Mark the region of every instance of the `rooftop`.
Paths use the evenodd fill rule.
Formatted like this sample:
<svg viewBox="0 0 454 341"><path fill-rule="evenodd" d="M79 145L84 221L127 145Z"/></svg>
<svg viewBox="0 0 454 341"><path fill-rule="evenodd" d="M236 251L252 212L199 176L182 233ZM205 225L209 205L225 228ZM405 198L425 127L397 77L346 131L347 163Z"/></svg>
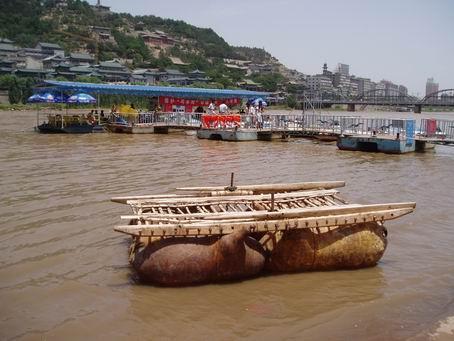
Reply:
<svg viewBox="0 0 454 341"><path fill-rule="evenodd" d="M101 67L110 68L115 68L122 69L125 67L119 63L115 61L103 61L105 62L101 62L99 66Z"/></svg>
<svg viewBox="0 0 454 341"><path fill-rule="evenodd" d="M170 75L176 75L181 76L179 75L183 76L184 74L184 73L178 70L174 69L165 69L165 74Z"/></svg>
<svg viewBox="0 0 454 341"><path fill-rule="evenodd" d="M37 49L40 45L41 48L50 49L55 49L62 50L62 49L58 44L43 42L39 42L37 45Z"/></svg>
<svg viewBox="0 0 454 341"><path fill-rule="evenodd" d="M94 71L91 67L85 66L73 66L75 67L70 67L69 71L72 72L86 73L90 73Z"/></svg>
<svg viewBox="0 0 454 341"><path fill-rule="evenodd" d="M94 57L89 54L83 53L70 53L70 58L75 59L91 61L94 61Z"/></svg>
<svg viewBox="0 0 454 341"><path fill-rule="evenodd" d="M213 89L193 88L154 86L124 85L102 84L71 82L49 81L45 81L45 84L54 88L58 91L78 91L97 94L123 94L145 96L171 96L185 98L190 98L194 99L199 98L211 99L234 98L249 98L262 97L267 95L267 93L254 91L240 90Z"/></svg>
<svg viewBox="0 0 454 341"><path fill-rule="evenodd" d="M15 52L19 50L19 48L13 45L4 43L0 43L0 50L3 51Z"/></svg>
<svg viewBox="0 0 454 341"><path fill-rule="evenodd" d="M0 43L8 44L12 44L14 42L6 38L0 38Z"/></svg>

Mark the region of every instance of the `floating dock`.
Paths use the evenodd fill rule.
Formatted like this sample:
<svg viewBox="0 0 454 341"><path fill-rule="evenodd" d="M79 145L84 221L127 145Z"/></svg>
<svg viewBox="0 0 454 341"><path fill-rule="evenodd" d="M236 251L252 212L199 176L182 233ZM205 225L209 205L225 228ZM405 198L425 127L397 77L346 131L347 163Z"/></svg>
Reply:
<svg viewBox="0 0 454 341"><path fill-rule="evenodd" d="M228 128L200 128L197 132L197 137L200 139L218 140L229 141L237 141L235 142L244 141L254 141L258 139L258 129Z"/></svg>
<svg viewBox="0 0 454 341"><path fill-rule="evenodd" d="M380 152L392 154L401 154L415 151L415 139L403 139L384 136L380 137L374 136L339 136L337 142L338 148L342 150L370 152Z"/></svg>

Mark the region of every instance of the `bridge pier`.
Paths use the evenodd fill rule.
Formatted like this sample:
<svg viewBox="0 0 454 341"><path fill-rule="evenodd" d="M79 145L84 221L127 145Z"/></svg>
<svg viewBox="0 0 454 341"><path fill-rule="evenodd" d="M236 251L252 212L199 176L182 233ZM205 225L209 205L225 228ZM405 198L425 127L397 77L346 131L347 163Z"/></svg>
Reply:
<svg viewBox="0 0 454 341"><path fill-rule="evenodd" d="M414 113L416 113L420 114L422 111L422 105L420 104L416 104L414 107Z"/></svg>
<svg viewBox="0 0 454 341"><path fill-rule="evenodd" d="M351 112L355 112L355 104L353 103L351 103L347 105L347 111Z"/></svg>

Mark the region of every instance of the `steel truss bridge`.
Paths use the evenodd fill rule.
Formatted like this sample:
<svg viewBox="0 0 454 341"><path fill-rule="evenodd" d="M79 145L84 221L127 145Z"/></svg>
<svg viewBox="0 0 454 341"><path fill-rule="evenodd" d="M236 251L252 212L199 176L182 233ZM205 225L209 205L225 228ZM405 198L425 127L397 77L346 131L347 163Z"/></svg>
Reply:
<svg viewBox="0 0 454 341"><path fill-rule="evenodd" d="M416 113L420 113L423 106L424 107L454 107L454 89L445 89L434 92L426 96L422 99L402 93L397 93L394 95L387 96L383 95L384 90L380 89L377 89L366 92L354 97L338 94L320 93L304 98L303 104L306 108L312 105L318 107L336 105L347 105L349 111L355 111L355 106L358 105L365 107L369 105L384 106L392 106L413 108Z"/></svg>

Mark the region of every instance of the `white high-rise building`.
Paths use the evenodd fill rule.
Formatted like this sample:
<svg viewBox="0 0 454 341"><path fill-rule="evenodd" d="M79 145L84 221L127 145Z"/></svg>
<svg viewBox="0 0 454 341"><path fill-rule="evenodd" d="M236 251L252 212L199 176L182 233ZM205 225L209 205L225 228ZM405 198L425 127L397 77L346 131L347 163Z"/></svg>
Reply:
<svg viewBox="0 0 454 341"><path fill-rule="evenodd" d="M346 77L350 76L349 75L349 66L348 64L338 63L336 70L336 73L338 73Z"/></svg>
<svg viewBox="0 0 454 341"><path fill-rule="evenodd" d="M433 93L438 91L439 89L439 84L434 82L434 78L428 78L426 84L426 90L425 94L426 96Z"/></svg>

